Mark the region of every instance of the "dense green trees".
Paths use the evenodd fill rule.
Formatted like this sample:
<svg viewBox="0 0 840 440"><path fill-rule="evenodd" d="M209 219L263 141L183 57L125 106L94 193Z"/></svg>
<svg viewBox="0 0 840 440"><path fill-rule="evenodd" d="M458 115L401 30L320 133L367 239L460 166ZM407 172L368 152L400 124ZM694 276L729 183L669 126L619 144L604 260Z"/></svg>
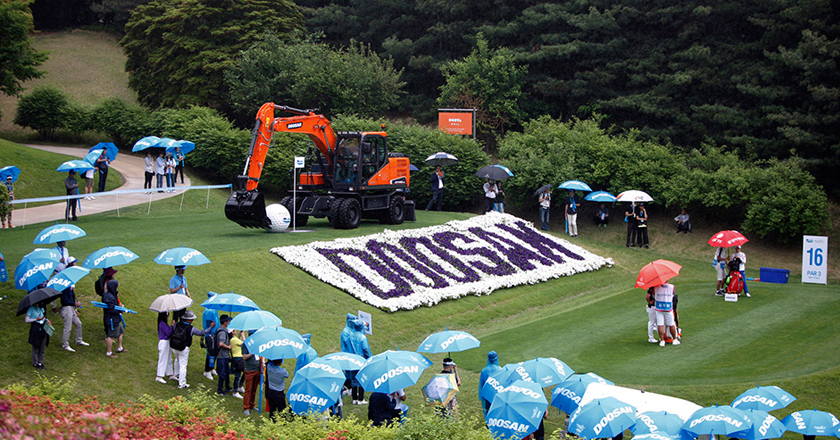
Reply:
<svg viewBox="0 0 840 440"><path fill-rule="evenodd" d="M53 86L42 86L36 88L29 94L23 96L19 101L14 121L17 125L30 128L38 132L42 139L49 139L53 138L57 130L66 127L69 121L68 111L71 107L71 100L65 92Z"/></svg>
<svg viewBox="0 0 840 440"><path fill-rule="evenodd" d="M222 108L226 95L224 85L224 71L233 66L234 57L270 33L286 36L303 28L302 16L293 2L289 0L212 0L208 1L190 0L156 0L134 9L125 29L126 35L121 41L128 59L126 65L130 78L130 86L137 91L141 102L151 107L183 107L191 105L203 105Z"/></svg>
<svg viewBox="0 0 840 440"><path fill-rule="evenodd" d="M351 43L349 47L341 49L331 48L325 44L311 41L283 42L276 36L271 36L238 55L232 67L224 73L229 91L229 104L238 120L250 126L257 110L265 101L288 105L298 108L319 108L328 115L343 113L369 117L382 117L388 109L395 108L405 83L400 80L401 72L394 69L392 60L383 59L363 45Z"/></svg>
<svg viewBox="0 0 840 440"><path fill-rule="evenodd" d="M20 82L39 77L44 73L36 69L48 58L46 53L37 51L32 47L29 35L33 28L32 16L29 9L30 0L0 0L0 52L0 92L9 95L18 95L23 89ZM4 116L0 111L0 117Z"/></svg>

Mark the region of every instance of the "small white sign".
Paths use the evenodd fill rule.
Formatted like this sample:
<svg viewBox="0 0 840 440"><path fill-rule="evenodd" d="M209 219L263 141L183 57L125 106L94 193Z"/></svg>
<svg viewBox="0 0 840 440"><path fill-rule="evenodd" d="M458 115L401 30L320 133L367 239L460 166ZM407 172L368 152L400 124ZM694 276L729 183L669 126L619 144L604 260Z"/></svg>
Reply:
<svg viewBox="0 0 840 440"><path fill-rule="evenodd" d="M294 161L294 168L299 169L304 168L305 158L306 157L299 156L295 156Z"/></svg>
<svg viewBox="0 0 840 440"><path fill-rule="evenodd" d="M365 333L368 335L372 335L372 318L370 314L366 312L360 311L358 311L358 313L359 319L363 321L365 325Z"/></svg>
<svg viewBox="0 0 840 440"><path fill-rule="evenodd" d="M803 240L802 269L802 283L810 283L827 284L828 241L828 237L822 236L814 236L804 235Z"/></svg>
<svg viewBox="0 0 840 440"><path fill-rule="evenodd" d="M732 293L726 293L725 296L725 301L728 302L737 302L738 300L738 294Z"/></svg>

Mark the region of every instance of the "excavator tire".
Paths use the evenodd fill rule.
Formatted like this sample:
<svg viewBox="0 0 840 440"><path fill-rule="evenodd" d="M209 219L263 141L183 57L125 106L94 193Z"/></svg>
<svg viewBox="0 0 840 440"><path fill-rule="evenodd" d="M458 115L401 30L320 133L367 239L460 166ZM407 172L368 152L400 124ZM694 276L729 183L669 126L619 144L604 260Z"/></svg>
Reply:
<svg viewBox="0 0 840 440"><path fill-rule="evenodd" d="M295 215L295 227L301 227L305 226L308 222L309 216L301 215L297 215L296 213L302 202L302 198L297 200L297 207L293 206L293 198L290 196L284 196L281 200L280 204L286 208L289 211L290 215Z"/></svg>
<svg viewBox="0 0 840 440"><path fill-rule="evenodd" d="M354 229L359 226L361 219L361 207L358 201L352 198L347 198L342 202L340 210L339 221L341 229Z"/></svg>
<svg viewBox="0 0 840 440"><path fill-rule="evenodd" d="M393 196L390 201L388 210L383 214L382 223L395 225L403 223L405 211L404 206L404 200L398 196Z"/></svg>
<svg viewBox="0 0 840 440"><path fill-rule="evenodd" d="M342 229L340 221L341 217L340 213L341 207L345 199L335 198L331 200L329 213L327 217L333 227L337 229Z"/></svg>

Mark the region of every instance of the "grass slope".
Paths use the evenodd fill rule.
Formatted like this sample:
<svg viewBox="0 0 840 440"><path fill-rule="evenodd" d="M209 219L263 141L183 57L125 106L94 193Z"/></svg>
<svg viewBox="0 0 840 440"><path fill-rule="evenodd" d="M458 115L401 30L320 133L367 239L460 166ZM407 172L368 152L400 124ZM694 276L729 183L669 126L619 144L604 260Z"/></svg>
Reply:
<svg viewBox="0 0 840 440"><path fill-rule="evenodd" d="M384 226L365 221L358 230L334 231L326 220L312 220L309 233L273 234L242 228L223 218L223 204L229 193L220 190L208 192L192 191L180 197L152 203L150 216L146 205L122 209L119 219L114 212L84 217L78 223L89 235L68 243L71 254L81 259L104 245L124 245L142 257L118 270L123 302L141 313L127 316L126 353L118 359L105 359L100 310L87 305L81 311L85 337L92 347L80 347L75 354L62 351L56 338L46 352L47 375L75 374L80 384L78 394L98 395L103 401L131 401L143 394L164 398L180 394L173 384L161 385L153 381L157 355L155 314L145 308L156 296L165 293L173 268L156 264L151 260L164 249L182 245L200 249L213 263L186 270L196 303L205 300L207 291L243 293L282 318L286 327L313 334L312 344L321 355L338 350L345 314L362 310L373 314L374 334L369 339L374 352L395 348L414 350L426 335L447 328L468 330L482 340L482 348L453 354L461 369L463 386L458 406L468 414L478 413L477 378L488 350L497 350L503 364L540 356L560 357L579 372L594 371L618 383L678 396L705 405L728 402L754 384L778 384L800 398L777 416L782 417L794 409L814 408L840 413L840 399L835 391L840 389L840 315L837 283L827 286L799 285L794 275L789 285L751 283L752 298L729 304L712 295L713 272L708 260L712 252L704 242L711 233L701 229L690 235L672 235L669 221L652 222L652 250L624 248L621 226L599 229L584 226L576 242L598 254L615 258L614 267L541 283L497 291L488 296L464 298L410 311L387 313L361 303L348 294L322 283L267 251L272 247L376 233ZM662 348L646 342L646 314L642 309L642 291L631 288L640 267L655 258L668 258L685 266L676 280L685 344ZM14 313L22 294L8 282L0 285L0 316L7 317L9 348L0 353L0 385L32 379L26 326ZM45 224L0 231L0 247L11 271L23 255L33 249L32 239ZM746 250L751 257L748 276L756 276L760 265L795 268L797 252L751 241ZM421 213L417 223L406 223L394 229L423 227L472 216L467 213ZM200 376L203 354L195 343L187 380L193 385L216 385ZM93 273L78 284L78 296L85 305L94 298ZM420 386L408 388L409 405L422 405ZM366 419L366 409L346 402L345 412ZM423 374L422 383L438 370L443 355L431 355L436 364ZM240 412L241 401L228 397L225 408L236 414ZM551 408L548 431L558 428L560 420ZM48 313L60 325L60 317Z"/></svg>
<svg viewBox="0 0 840 440"><path fill-rule="evenodd" d="M26 94L39 85L54 85L65 91L76 101L86 106L92 107L107 98L115 97L130 102L136 102L136 93L128 88L128 76L125 70L125 57L116 37L108 33L78 30L50 33L37 33L32 36L33 44L37 50L49 52L49 59L38 69L47 73L41 78L25 82ZM13 124L18 98L0 94L0 109L4 115L0 122L0 132L7 131L27 132Z"/></svg>
<svg viewBox="0 0 840 440"><path fill-rule="evenodd" d="M16 144L0 138L0 167L14 165L21 169L21 173L14 185L15 197L18 201L22 199L65 195L64 180L67 176L67 173L55 171L59 165L68 160L80 158L66 155L56 154ZM113 168L109 170L106 185L106 190L112 190L122 185L125 181L119 173ZM80 185L80 192L84 192L84 179L77 175L77 180ZM24 207L15 205L15 211Z"/></svg>

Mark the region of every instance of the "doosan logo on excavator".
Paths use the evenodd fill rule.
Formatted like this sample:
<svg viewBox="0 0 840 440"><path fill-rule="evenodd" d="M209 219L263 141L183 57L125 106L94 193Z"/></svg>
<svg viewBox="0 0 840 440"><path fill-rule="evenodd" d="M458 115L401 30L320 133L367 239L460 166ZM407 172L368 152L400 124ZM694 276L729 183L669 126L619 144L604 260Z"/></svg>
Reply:
<svg viewBox="0 0 840 440"><path fill-rule="evenodd" d="M297 129L302 127L303 126L302 122L298 122L294 123L291 123L287 124L287 129Z"/></svg>

